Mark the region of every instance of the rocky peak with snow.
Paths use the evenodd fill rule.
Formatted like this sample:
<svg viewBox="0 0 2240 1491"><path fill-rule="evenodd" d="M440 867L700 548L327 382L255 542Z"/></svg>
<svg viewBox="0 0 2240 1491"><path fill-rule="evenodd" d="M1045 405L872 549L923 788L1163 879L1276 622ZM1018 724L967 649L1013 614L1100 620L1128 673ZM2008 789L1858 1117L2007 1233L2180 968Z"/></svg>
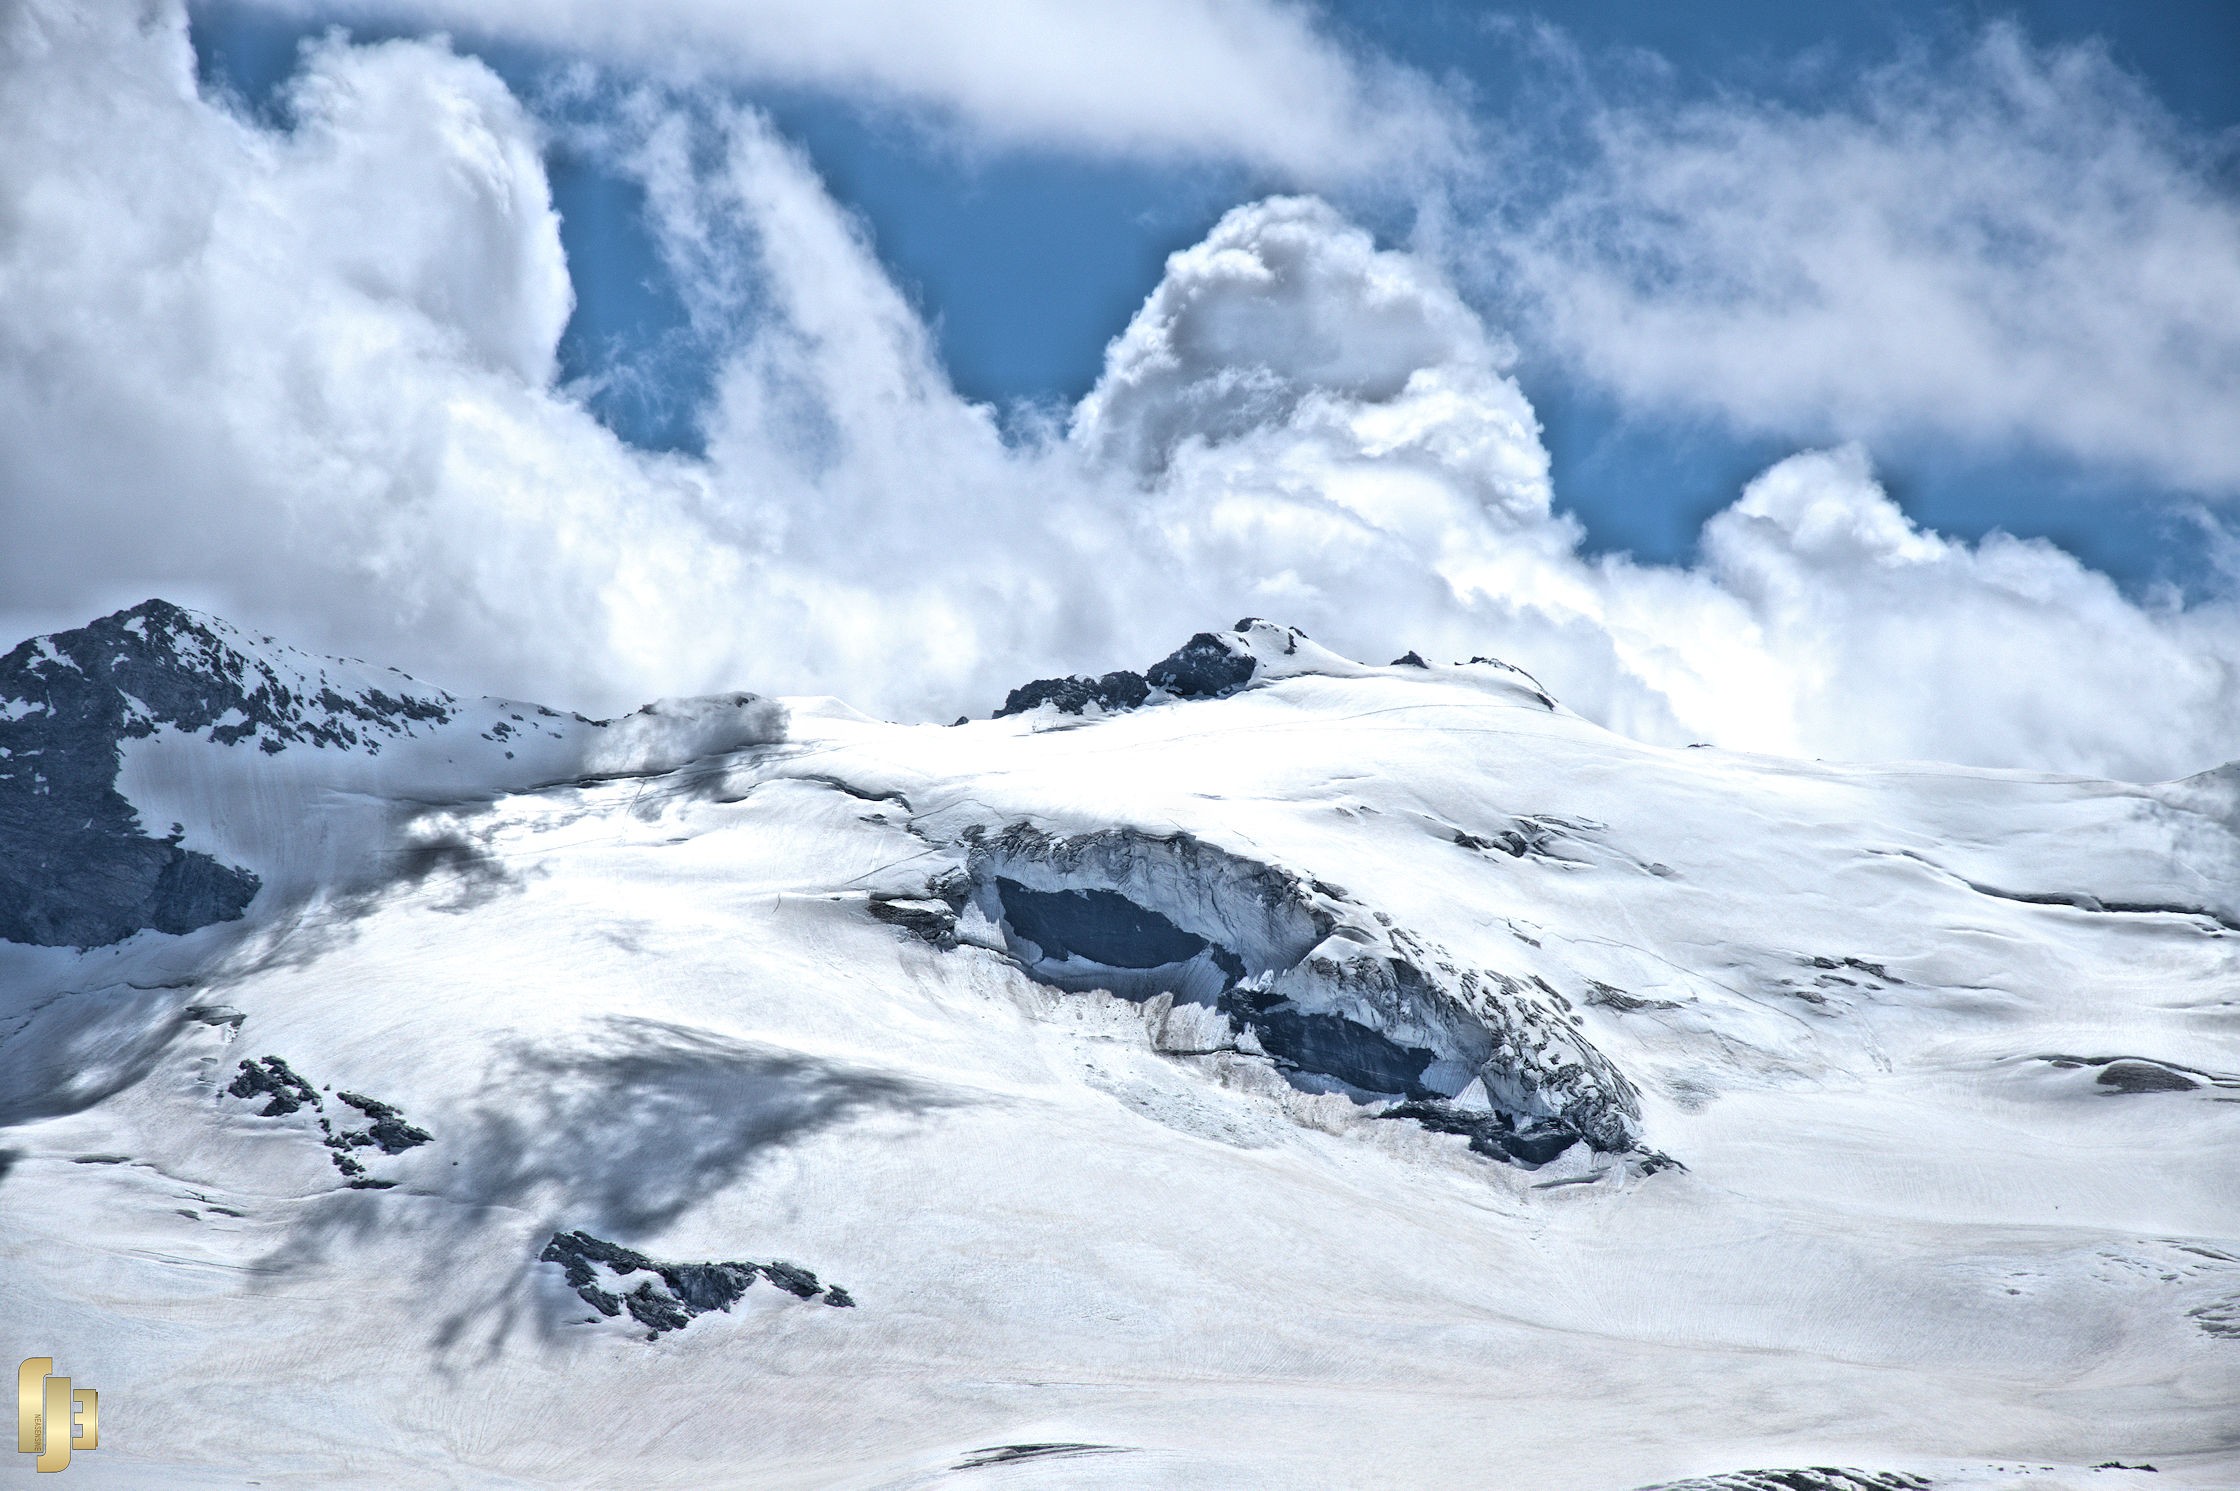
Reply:
<svg viewBox="0 0 2240 1491"><path fill-rule="evenodd" d="M140 1426L105 1450L137 1485L239 1480L204 1428L211 1402L265 1402L315 1359L364 1395L283 1425L225 1419L323 1485L393 1485L415 1395L438 1373L477 1404L475 1434L441 1450L475 1484L572 1485L608 1454L618 1393L682 1405L699 1439L644 1448L654 1478L848 1481L872 1455L912 1486L964 1475L1070 1486L1092 1464L1126 1485L1475 1485L1488 1471L1531 1486L2060 1491L2231 1486L2237 1461L2208 1404L2240 1394L2233 984L2240 832L2232 770L2157 786L1921 765L1853 766L1641 745L1560 708L1529 676L1489 659L1361 664L1261 620L1199 634L1145 670L1028 684L994 720L894 725L823 700L671 699L605 723L436 690L155 603L14 649L0 674L0 1261Z"/></svg>
<svg viewBox="0 0 2240 1491"><path fill-rule="evenodd" d="M386 741L449 723L457 701L397 673L369 681L367 669L344 674L308 656L157 599L78 628L26 641L0 659L0 938L43 945L87 946L114 942L144 928L176 934L240 916L261 886L257 874L182 845L184 824L148 823L117 787L125 744L167 729L213 745L276 754L291 748L378 752Z"/></svg>
<svg viewBox="0 0 2240 1491"><path fill-rule="evenodd" d="M335 790L432 804L585 775L623 773L776 736L783 728L775 707L750 695L660 703L617 721L601 722L511 701L460 698L395 670L308 653L161 600L150 600L72 630L26 640L0 659L0 941L84 948L114 943L144 929L175 935L239 918L276 870L297 883L334 870L341 845L290 875L291 865L354 811L349 803L317 801Z"/></svg>
<svg viewBox="0 0 2240 1491"><path fill-rule="evenodd" d="M1199 632L1169 655L1143 671L1119 670L1096 677L1081 675L1034 680L1013 690L993 717L1004 718L1046 708L1072 715L1111 714L1151 704L1225 698L1249 688L1288 678L1315 675L1338 678L1371 676L1385 670L1367 667L1314 642L1300 629L1248 616L1226 632ZM1547 708L1554 703L1523 670L1492 658L1473 657L1466 666L1483 666L1528 690ZM1411 651L1387 667L1430 667Z"/></svg>

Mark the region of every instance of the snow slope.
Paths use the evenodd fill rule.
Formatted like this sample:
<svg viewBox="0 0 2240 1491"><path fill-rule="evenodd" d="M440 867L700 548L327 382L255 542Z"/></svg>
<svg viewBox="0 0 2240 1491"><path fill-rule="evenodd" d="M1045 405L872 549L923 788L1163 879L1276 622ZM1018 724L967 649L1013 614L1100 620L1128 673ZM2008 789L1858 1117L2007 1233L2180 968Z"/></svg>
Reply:
<svg viewBox="0 0 2240 1491"><path fill-rule="evenodd" d="M102 1390L104 1444L71 1469L90 1486L1262 1486L2211 1488L2240 1483L2240 778L2145 786L1920 765L1861 768L1640 746L1585 723L1503 664L1360 666L1281 628L1245 623L1138 674L1025 687L998 718L944 728L882 724L826 700L672 706L638 734L486 702L361 743L242 751L174 726L125 740L117 782L140 820L260 880L238 919L81 949L0 947L0 1300L9 1338ZM519 709L535 749L484 738Z"/></svg>

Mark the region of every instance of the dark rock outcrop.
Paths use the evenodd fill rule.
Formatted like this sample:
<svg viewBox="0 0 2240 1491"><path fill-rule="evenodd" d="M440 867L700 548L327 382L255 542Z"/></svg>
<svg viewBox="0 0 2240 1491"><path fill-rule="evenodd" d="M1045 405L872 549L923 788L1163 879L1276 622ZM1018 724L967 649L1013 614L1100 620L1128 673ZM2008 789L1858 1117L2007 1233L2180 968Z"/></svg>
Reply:
<svg viewBox="0 0 2240 1491"><path fill-rule="evenodd" d="M950 1468L957 1471L974 1470L1029 1461L1079 1458L1087 1456L1128 1453L1127 1447L1080 1442L1046 1442L991 1446L971 1451Z"/></svg>
<svg viewBox="0 0 2240 1491"><path fill-rule="evenodd" d="M945 949L956 947L957 912L954 908L934 898L921 899L874 897L868 901L868 910L873 917L915 937Z"/></svg>
<svg viewBox="0 0 2240 1491"><path fill-rule="evenodd" d="M1141 706L1150 696L1150 687L1143 675L1121 669L1094 679L1079 676L1036 680L1012 690L994 716L998 718L1024 713L1050 703L1063 713L1082 715L1093 705L1102 712L1116 712Z"/></svg>
<svg viewBox="0 0 2240 1491"><path fill-rule="evenodd" d="M1163 699L1190 700L1226 697L1251 683L1259 664L1236 636L1201 632L1145 672L1115 671L1094 679L1080 676L1036 680L1012 690L994 717L1016 716L1049 704L1064 713L1083 715L1092 707L1103 713L1121 712ZM1238 623L1240 633L1254 623L1249 618Z"/></svg>
<svg viewBox="0 0 2240 1491"><path fill-rule="evenodd" d="M852 1309L856 1303L844 1288L823 1283L809 1270L784 1262L664 1263L629 1248L578 1230L555 1233L538 1257L541 1262L560 1264L569 1287L602 1315L614 1318L625 1311L648 1330L648 1340L666 1331L681 1329L697 1316L712 1310L726 1311L761 1277L803 1301L821 1298L826 1305ZM635 1287L610 1289L606 1285L623 1285L636 1278Z"/></svg>
<svg viewBox="0 0 2240 1491"><path fill-rule="evenodd" d="M1583 1139L1581 1135L1558 1120L1522 1127L1512 1116L1504 1113L1471 1114L1442 1103L1419 1101L1401 1103L1377 1115L1381 1118L1411 1120L1435 1132L1467 1136L1472 1152L1534 1168L1549 1162Z"/></svg>
<svg viewBox="0 0 2240 1491"><path fill-rule="evenodd" d="M2155 1062L2140 1060L2117 1060L2101 1068L2096 1077L2097 1085L2125 1094L2189 1091L2196 1090L2201 1084L2181 1071Z"/></svg>
<svg viewBox="0 0 2240 1491"><path fill-rule="evenodd" d="M231 1096L244 1099L266 1096L269 1100L260 1111L263 1116L282 1116L306 1106L322 1108L324 1103L317 1091L279 1057L269 1055L260 1060L244 1060L226 1091Z"/></svg>
<svg viewBox="0 0 2240 1491"><path fill-rule="evenodd" d="M1932 1491L1934 1481L1903 1472L1872 1472L1847 1468L1811 1467L1807 1468L1740 1471L1646 1487L1641 1491Z"/></svg>
<svg viewBox="0 0 2240 1491"><path fill-rule="evenodd" d="M2061 1070L2096 1069L2095 1084L2109 1096L2191 1092L2203 1089L2240 1090L2240 1076L2210 1072L2150 1058L2129 1056L2082 1056L2058 1053L2037 1058Z"/></svg>
<svg viewBox="0 0 2240 1491"><path fill-rule="evenodd" d="M389 1189L396 1182L372 1176L355 1151L371 1147L390 1157L433 1141L432 1134L406 1121L400 1109L390 1104L345 1090L335 1096L371 1121L365 1127L338 1127L326 1114L321 1093L278 1056L242 1061L226 1094L241 1099L266 1098L260 1116L283 1117L307 1108L319 1114L315 1121L330 1159L351 1189Z"/></svg>
<svg viewBox="0 0 2240 1491"><path fill-rule="evenodd" d="M241 917L261 887L257 875L182 846L183 828L153 834L117 787L122 744L166 727L201 735L213 743L276 753L296 744L377 749L377 736L414 723L447 721L454 701L430 691L311 692L229 640L230 634L169 603L154 599L81 628L24 642L0 658L0 939L45 946L92 947L115 943L145 929L176 935Z"/></svg>
<svg viewBox="0 0 2240 1491"><path fill-rule="evenodd" d="M1182 930L1160 913L1140 906L1113 891L1099 889L1035 890L999 875L998 889L1009 925L1054 958L1077 958L1113 967L1145 970L1186 961L1209 948L1208 940Z"/></svg>
<svg viewBox="0 0 2240 1491"><path fill-rule="evenodd" d="M1245 687L1253 678L1258 662L1231 638L1202 631L1145 673L1147 683L1179 699L1204 699L1225 697ZM1240 621L1237 630L1244 631L1252 622Z"/></svg>
<svg viewBox="0 0 2240 1491"><path fill-rule="evenodd" d="M379 1148L384 1154L395 1155L431 1141L431 1134L404 1121L402 1113L394 1106L347 1091L342 1091L336 1095L343 1102L357 1109L372 1120L371 1127L351 1135L352 1145L367 1144Z"/></svg>
<svg viewBox="0 0 2240 1491"><path fill-rule="evenodd" d="M1118 828L1067 838L1021 822L996 833L967 831L970 902L1029 976L1061 988L1202 1006L1230 1035L1207 1034L1211 1047L1267 1060L1301 1086L1398 1104L1392 1115L1468 1136L1479 1153L1536 1166L1574 1143L1670 1165L1639 1142L1639 1096L1624 1075L1582 1035L1568 1003L1542 981L1458 966L1442 951L1355 902L1339 888L1229 853L1186 834L1152 835Z"/></svg>

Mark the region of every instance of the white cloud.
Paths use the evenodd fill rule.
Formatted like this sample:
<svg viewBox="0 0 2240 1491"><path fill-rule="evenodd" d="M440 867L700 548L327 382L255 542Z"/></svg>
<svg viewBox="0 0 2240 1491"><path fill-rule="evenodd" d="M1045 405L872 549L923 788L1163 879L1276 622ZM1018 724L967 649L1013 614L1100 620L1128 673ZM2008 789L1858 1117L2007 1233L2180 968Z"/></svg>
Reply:
<svg viewBox="0 0 2240 1491"><path fill-rule="evenodd" d="M1163 280L1109 351L1105 373L1075 415L1073 436L1095 454L1152 477L1166 469L1184 438L1215 443L1291 419L1311 395L1385 404L1404 392L1409 379L1426 367L1462 369L1490 390L1508 358L1440 276L1409 256L1378 252L1371 238L1317 198L1278 198L1229 215L1200 243L1172 257Z"/></svg>
<svg viewBox="0 0 2240 1491"><path fill-rule="evenodd" d="M1995 27L1959 59L1920 58L1873 73L1826 107L1799 110L1731 96L1700 104L1587 105L1589 163L1565 173L1559 191L1493 234L1488 274L1529 315L1537 343L1638 407L1715 414L1748 431L1883 439L1931 433L2002 450L2016 441L2212 496L2240 495L2240 207L2216 163L2097 49L2037 50L2012 28Z"/></svg>
<svg viewBox="0 0 2240 1491"><path fill-rule="evenodd" d="M988 143L1128 155L1236 160L1305 181L1333 181L1445 160L1455 144L1460 116L1420 75L1353 54L1319 31L1309 8L1284 0L657 0L263 0L269 7L301 15L448 27L463 36L543 45L673 81L708 78L810 88L926 113Z"/></svg>
<svg viewBox="0 0 2240 1491"><path fill-rule="evenodd" d="M2151 611L2050 546L1995 538L1970 546L1914 529L1851 449L1784 461L1709 524L1697 569L1583 559L1504 347L1423 258L1387 249L1311 198L1242 206L1170 265L1070 424L1016 446L948 385L925 328L805 162L757 114L635 100L616 129L690 307L731 340L708 411L705 460L650 456L623 446L550 382L568 292L532 124L487 69L425 43L319 47L297 86L293 133L261 130L198 98L179 12L157 24L35 0L0 22L0 431L0 591L18 608L172 593L313 646L394 662L443 683L613 711L650 697L730 689L837 693L865 708L926 717L987 708L1031 675L1147 663L1193 630L1256 613L1290 622L1351 655L1509 656L1583 712L1636 735L1843 757L1918 756L2160 777L2213 764L2240 738L2240 622L2227 607Z"/></svg>

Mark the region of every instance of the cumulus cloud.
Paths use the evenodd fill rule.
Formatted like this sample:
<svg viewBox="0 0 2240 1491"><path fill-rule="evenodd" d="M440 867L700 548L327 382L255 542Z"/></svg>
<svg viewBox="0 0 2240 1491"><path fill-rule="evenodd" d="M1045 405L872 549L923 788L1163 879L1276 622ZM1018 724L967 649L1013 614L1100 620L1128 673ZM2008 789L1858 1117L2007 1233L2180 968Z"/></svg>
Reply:
<svg viewBox="0 0 2240 1491"><path fill-rule="evenodd" d="M925 327L805 161L756 112L649 92L618 111L610 149L647 187L653 225L688 307L728 348L707 410L705 459L647 455L621 444L551 381L568 287L532 121L483 66L425 42L315 46L291 90L292 130L266 130L199 97L179 11L149 24L56 0L28 0L0 26L0 378L0 590L19 608L168 591L309 645L396 663L443 683L611 712L660 694L833 692L875 711L935 719L987 708L1027 676L1147 662L1199 627L1266 614L1357 657L1505 655L1591 717L1643 737L1855 758L1914 756L2156 777L2212 765L2240 738L2240 620L2229 607L2144 609L2054 547L1996 537L1971 546L1912 526L1852 448L1799 455L1767 472L1709 524L1695 568L1583 557L1506 346L1422 255L1383 247L1320 200L1286 196L1241 206L1169 265L1072 418L1018 441L949 386Z"/></svg>
<svg viewBox="0 0 2240 1491"><path fill-rule="evenodd" d="M1584 103L1585 164L1490 234L1485 271L1532 323L1535 342L1636 407L1718 416L1747 431L1789 436L1802 429L1869 440L1932 434L1999 449L2017 441L2210 496L2240 496L2240 209L2223 162L2180 130L2149 95L2096 48L2037 49L2012 27L1993 27L1959 59L1918 58L1871 73L1823 107L1802 110L1729 95L1710 102Z"/></svg>
<svg viewBox="0 0 2240 1491"><path fill-rule="evenodd" d="M1429 81L1394 64L1350 53L1316 28L1311 11L1285 0L767 0L639 0L622 5L585 0L262 0L268 7L301 15L449 27L462 36L538 44L671 79L703 77L810 88L920 111L994 145L1052 147L1102 154L1231 159L1311 182L1351 178L1446 161L1462 131L1461 116Z"/></svg>
<svg viewBox="0 0 2240 1491"><path fill-rule="evenodd" d="M1507 358L1442 279L1410 256L1378 252L1372 240L1318 199L1275 199L1222 221L1203 242L1172 257L1161 283L1110 350L1103 376L1075 414L1073 436L1095 454L1127 464L1148 477L1164 470L1185 438L1215 443L1291 418L1310 395L1383 404L1403 392L1411 378L1428 367L1466 370L1489 388Z"/></svg>
<svg viewBox="0 0 2240 1491"><path fill-rule="evenodd" d="M365 651L410 634L476 636L473 683L515 667L548 690L595 689L617 661L690 647L681 616L723 557L691 555L700 474L636 459L593 420L545 390L571 297L533 124L489 70L420 43L315 47L290 92L298 127L285 136L258 129L199 99L181 11L24 4L0 18L0 131L11 143L0 179L0 443L12 452L0 482L6 532L0 588L18 611L163 590L263 617L349 617ZM582 611L569 629L602 635L607 659L578 667L559 662L558 638L525 634L521 603ZM345 628L322 623L314 640L333 644Z"/></svg>

